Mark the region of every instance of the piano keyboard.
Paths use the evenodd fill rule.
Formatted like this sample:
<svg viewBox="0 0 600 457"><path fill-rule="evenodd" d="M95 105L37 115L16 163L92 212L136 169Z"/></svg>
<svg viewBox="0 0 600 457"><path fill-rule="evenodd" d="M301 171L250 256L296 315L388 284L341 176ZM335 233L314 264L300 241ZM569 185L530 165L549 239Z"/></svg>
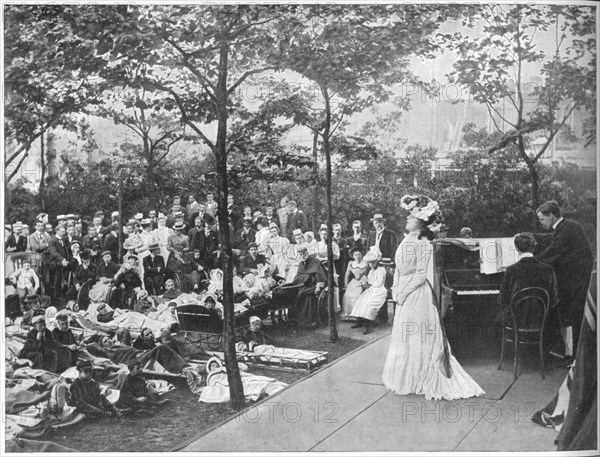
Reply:
<svg viewBox="0 0 600 457"><path fill-rule="evenodd" d="M462 295L498 295L500 291L498 290L462 290L464 291L457 290L459 291L455 291L457 295L461 296Z"/></svg>

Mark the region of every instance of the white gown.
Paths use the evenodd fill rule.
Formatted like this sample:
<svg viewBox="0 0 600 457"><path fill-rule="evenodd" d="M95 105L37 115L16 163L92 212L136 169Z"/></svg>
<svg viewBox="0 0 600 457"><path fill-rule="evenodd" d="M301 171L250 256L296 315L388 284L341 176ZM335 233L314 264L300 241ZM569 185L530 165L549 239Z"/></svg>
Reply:
<svg viewBox="0 0 600 457"><path fill-rule="evenodd" d="M386 303L387 294L387 290L385 286L386 274L385 267L379 266L375 269L373 269L368 273L367 282L371 285L359 297L351 313L350 317L363 318L373 321L375 320L380 309Z"/></svg>
<svg viewBox="0 0 600 457"><path fill-rule="evenodd" d="M482 395L486 392L465 372L453 355L449 354L449 360L452 374L450 378L445 376L443 368L444 345L438 312L433 301L432 291L427 280L432 284L433 274L433 245L425 238L419 240L416 233L408 234L398 248L395 257L396 268L392 290L393 297L397 304L390 344L382 375L383 384L397 395L414 394L422 394L428 399L442 399L451 400Z"/></svg>

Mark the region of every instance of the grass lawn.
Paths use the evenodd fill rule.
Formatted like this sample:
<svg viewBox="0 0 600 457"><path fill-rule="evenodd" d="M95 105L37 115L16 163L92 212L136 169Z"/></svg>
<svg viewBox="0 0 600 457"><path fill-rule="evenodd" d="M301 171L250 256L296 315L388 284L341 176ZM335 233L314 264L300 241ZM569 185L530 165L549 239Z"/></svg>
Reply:
<svg viewBox="0 0 600 457"><path fill-rule="evenodd" d="M119 419L109 418L91 422L85 421L70 427L47 432L38 439L54 442L82 452L166 452L178 444L204 432L235 414L226 404L207 404L198 402L198 397L190 392L184 380L177 380L173 383L177 389L166 394L165 398L169 398L173 401L162 406L152 415L132 416ZM267 327L265 333L273 335L277 346L329 352L329 360L332 361L364 344L364 340L340 336L336 343L330 343L328 335L312 330L288 330L276 329L272 331ZM270 377L291 384L307 376L307 372L287 372L250 368L249 372Z"/></svg>

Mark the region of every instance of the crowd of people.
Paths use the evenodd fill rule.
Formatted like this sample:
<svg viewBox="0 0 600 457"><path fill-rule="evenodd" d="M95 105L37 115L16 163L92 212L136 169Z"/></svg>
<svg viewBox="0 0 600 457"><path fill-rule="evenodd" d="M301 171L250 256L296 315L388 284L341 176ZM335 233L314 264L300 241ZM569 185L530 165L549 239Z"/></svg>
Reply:
<svg viewBox="0 0 600 457"><path fill-rule="evenodd" d="M220 232L215 198L210 194L200 203L190 194L186 207L182 205L180 197L174 197L171 210L163 214L153 210L122 220L123 233L119 234L120 216L116 211L108 217L101 210L88 217L75 214L57 215L53 224L48 214L39 214L35 221L33 233L29 233L29 227L21 222L6 226L5 239L6 252L34 252L39 254L39 268L32 268L31 258L23 256L20 266L10 276L24 312L28 311L27 302L40 293L40 285L53 304L63 301L78 300L81 290L97 302L107 302L110 290L119 289L118 308L133 309L148 295L155 296L172 293L214 293L218 310L222 296L222 265ZM234 292L236 303L258 300L269 296L271 290L278 285L303 283L297 315L300 324L309 327L317 325L317 302L320 294L327 289L327 237L332 236L334 266L336 307L342 312L342 320L360 320L351 314L361 292L370 286L368 270L375 267L382 271L378 276L381 297L389 271L381 266L382 259L390 264L398 244L397 234L385 227L385 220L380 213L371 218L372 230L368 233L360 220L353 221L351 234L344 237L341 224L334 224L331 235L325 223L321 225L316 235L309 229L307 216L292 199L282 198L278 209L272 206L259 209L238 206L229 195L228 210L235 271ZM380 253L366 266L360 259L374 245ZM285 317L278 313L271 316L275 324L284 324Z"/></svg>
<svg viewBox="0 0 600 457"><path fill-rule="evenodd" d="M301 326L317 327L323 306L323 292L334 287L335 304L342 320L353 322L352 326L368 334L379 321L387 319L387 300L395 302L393 330L382 376L385 387L398 394L423 394L429 399L456 399L482 395L484 391L459 365L443 332L442 316L433 285L433 255L447 231L436 202L424 196L403 196L401 204L409 213L404 236L386 228L383 214L374 214L368 234L359 220L352 221L352 233L344 237L341 224L333 224L332 234L324 223L316 236L309 229L306 214L292 201L282 198L280 208L269 207L253 212L249 206L241 210L230 195L227 208L234 255L234 300L237 310L254 301L267 298L279 286L299 286L294 317ZM127 220L124 232L119 235L119 213L112 213L109 221L100 210L89 222L75 214L59 215L55 225L48 223L48 214L39 214L32 234L19 222L6 230L6 250L38 252L43 267L36 272L27 256L10 276L26 313L28 304L37 300L42 283L53 300L74 299L85 284L93 285L88 292L93 302L106 302L108 289L121 289L120 307L131 310L169 314L170 301L185 293L192 293L209 312L222 319L223 276L219 225L216 216L217 204L210 195L200 204L191 195L185 208L176 197L168 215L151 210ZM519 233L513 239L520 260L506 269L498 300L498 315L503 327L508 328L515 322L515 294L532 286L546 290L554 317L545 324L561 331L564 363L572 364L579 344L579 335L594 258L584 231L578 223L562 217L558 204L550 200L536 210L541 224L554 232L547 234ZM121 349L116 351L109 337L81 348L73 339L63 316L57 319L57 328L49 332L40 313L31 313L31 331L21 355L37 366L52 371L76 364L83 394L89 400L74 399L93 415L121 414L119 407L108 405L88 383L86 362L77 362L79 353L130 364L132 393L126 403L130 406L150 400L141 387L137 359L153 358L175 373L185 371L187 363L170 344L169 330L162 341L155 341L152 330L144 328L135 343L127 334L116 335ZM238 345L244 350L271 344L270 338L261 331L262 318L253 315ZM535 420L545 425L553 423L550 413L543 412ZM147 301L158 295L165 306L160 311ZM272 325L285 324L282 314L270 314ZM328 264L327 239L332 240L333 264ZM472 230L463 228L461 238L472 238ZM417 323L417 332L406 332L407 326ZM327 277L331 268L335 279L331 284ZM99 305L95 311L99 323L102 311Z"/></svg>

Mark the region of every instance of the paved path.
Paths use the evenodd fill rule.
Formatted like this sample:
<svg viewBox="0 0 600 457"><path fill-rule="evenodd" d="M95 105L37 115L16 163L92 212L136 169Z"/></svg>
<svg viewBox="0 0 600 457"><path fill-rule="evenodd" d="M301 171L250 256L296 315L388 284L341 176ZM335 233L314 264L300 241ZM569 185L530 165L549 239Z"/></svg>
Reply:
<svg viewBox="0 0 600 457"><path fill-rule="evenodd" d="M552 451L556 449L553 443L556 433L553 429L546 429L529 421L532 413L545 405L554 396L567 373L567 369L553 369L543 382L536 365L525 369L514 383L510 363L506 363L506 370L497 371L497 361L475 361L464 363L463 367L487 391L483 397L456 401L428 401L417 395L399 396L390 393L381 383L381 370L391 335L385 334L380 338L341 358L278 394L254 405L241 414L206 434L184 444L180 451L187 452L210 451L298 451Z"/></svg>

